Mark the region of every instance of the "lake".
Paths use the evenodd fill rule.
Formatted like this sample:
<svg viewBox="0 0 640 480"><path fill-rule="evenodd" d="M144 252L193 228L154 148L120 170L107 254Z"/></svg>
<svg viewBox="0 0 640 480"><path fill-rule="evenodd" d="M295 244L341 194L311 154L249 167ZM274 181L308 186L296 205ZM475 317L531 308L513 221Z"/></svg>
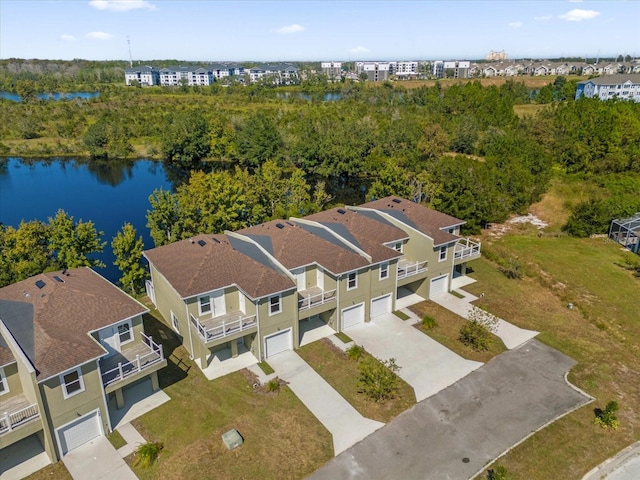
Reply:
<svg viewBox="0 0 640 480"><path fill-rule="evenodd" d="M149 235L145 215L150 206L148 196L157 188L172 189L162 163L146 160L139 160L127 162L111 161L79 161L67 159L40 160L0 159L0 222L6 225L18 226L21 220L38 220L47 221L48 217L53 217L59 209L63 209L76 220L93 221L97 230L105 232L101 239L108 242L99 258L106 264L106 268L95 269L112 282L117 282L121 272L113 265L114 258L110 243L125 222L130 222L143 237L145 249L153 248L154 244Z"/></svg>
<svg viewBox="0 0 640 480"><path fill-rule="evenodd" d="M87 99L96 98L100 95L99 92L68 92L62 93L56 92L54 93L40 93L36 95L37 98L43 100L70 100L76 98ZM22 101L21 97L16 94L4 91L0 91L0 98L1 98L18 102Z"/></svg>

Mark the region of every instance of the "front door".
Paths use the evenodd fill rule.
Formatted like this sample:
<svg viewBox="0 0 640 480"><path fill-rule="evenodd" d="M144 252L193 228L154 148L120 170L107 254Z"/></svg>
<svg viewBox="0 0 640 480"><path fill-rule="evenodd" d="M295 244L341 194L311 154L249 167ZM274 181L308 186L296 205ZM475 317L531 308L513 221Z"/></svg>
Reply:
<svg viewBox="0 0 640 480"><path fill-rule="evenodd" d="M213 306L213 315L214 317L226 314L226 303L224 293L224 291L220 292L221 291L212 294Z"/></svg>
<svg viewBox="0 0 640 480"><path fill-rule="evenodd" d="M106 348L108 352L108 356L114 355L120 351L120 345L118 329L114 326L110 326L100 330L99 333L99 338L102 345Z"/></svg>

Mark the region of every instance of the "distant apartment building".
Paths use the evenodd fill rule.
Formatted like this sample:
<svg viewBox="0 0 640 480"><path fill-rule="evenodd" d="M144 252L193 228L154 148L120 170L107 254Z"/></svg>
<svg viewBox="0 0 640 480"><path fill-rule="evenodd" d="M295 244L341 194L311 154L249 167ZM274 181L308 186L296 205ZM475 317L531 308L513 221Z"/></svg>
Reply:
<svg viewBox="0 0 640 480"><path fill-rule="evenodd" d="M492 50L486 55L485 60L493 62L498 61L503 61L507 59L507 56L504 50L500 51L494 51Z"/></svg>
<svg viewBox="0 0 640 480"><path fill-rule="evenodd" d="M255 82L265 78L269 78L269 81L277 85L289 85L297 83L299 78L297 67L289 64L277 64L273 65L269 64L259 64L247 70L251 82Z"/></svg>
<svg viewBox="0 0 640 480"><path fill-rule="evenodd" d="M468 61L445 61L443 66L444 68L444 73L446 77L452 76L452 78L469 78L470 62Z"/></svg>
<svg viewBox="0 0 640 480"><path fill-rule="evenodd" d="M160 85L167 86L178 86L182 85L195 86L206 86L210 85L215 81L211 71L203 67L193 66L173 66L160 69Z"/></svg>
<svg viewBox="0 0 640 480"><path fill-rule="evenodd" d="M356 62L356 70L359 76L364 72L367 76L367 80L370 81L376 82L388 80L391 74L391 66L390 62Z"/></svg>
<svg viewBox="0 0 640 480"><path fill-rule="evenodd" d="M326 75L328 79L333 79L340 78L342 74L342 62L321 62L321 68L322 74Z"/></svg>
<svg viewBox="0 0 640 480"><path fill-rule="evenodd" d="M142 86L152 86L160 84L160 75L159 70L151 66L138 66L125 69L125 82L128 86L136 84Z"/></svg>
<svg viewBox="0 0 640 480"><path fill-rule="evenodd" d="M575 96L576 101L581 97L594 98L598 98L601 100L607 100L616 98L638 102L640 102L640 74L619 74L617 75L610 75L591 79L578 83Z"/></svg>
<svg viewBox="0 0 640 480"><path fill-rule="evenodd" d="M390 62L391 74L395 75L398 77L414 77L418 75L418 61L399 61L397 62Z"/></svg>

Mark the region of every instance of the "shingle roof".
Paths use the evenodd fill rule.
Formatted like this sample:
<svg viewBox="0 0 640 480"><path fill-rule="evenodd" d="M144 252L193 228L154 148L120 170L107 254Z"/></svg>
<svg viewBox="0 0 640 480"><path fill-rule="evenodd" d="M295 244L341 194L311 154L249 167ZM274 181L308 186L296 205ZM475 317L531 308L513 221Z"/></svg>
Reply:
<svg viewBox="0 0 640 480"><path fill-rule="evenodd" d="M188 239L145 251L144 255L168 281L183 298L189 297L236 284L248 295L254 299L295 287L293 281L283 273L269 266L256 255L252 258L246 253L241 252L232 245L226 235L202 234Z"/></svg>
<svg viewBox="0 0 640 480"><path fill-rule="evenodd" d="M45 379L105 354L105 350L90 336L90 332L146 312L146 308L89 268L72 269L65 275L60 272L44 273L0 289L0 317L36 369L38 379Z"/></svg>
<svg viewBox="0 0 640 480"><path fill-rule="evenodd" d="M336 275L342 273L354 270L368 265L367 259L351 249L334 237L330 238L324 238L308 232L301 227L291 222L280 220L275 220L241 230L237 232L250 238L258 243L283 265L288 269L292 269L316 263Z"/></svg>
<svg viewBox="0 0 640 480"><path fill-rule="evenodd" d="M578 83L580 84L593 83L599 85L612 85L623 84L629 81L630 82L636 84L640 84L640 74L617 74L613 75L607 75L586 80Z"/></svg>
<svg viewBox="0 0 640 480"><path fill-rule="evenodd" d="M437 211L405 199L391 196L360 205L360 207L375 209L386 213L408 225L420 231L434 240L434 246L437 246L456 241L459 237L442 230L464 224L465 222L449 215Z"/></svg>
<svg viewBox="0 0 640 480"><path fill-rule="evenodd" d="M363 250L372 257L372 262L374 263L402 256L401 253L383 244L401 240L407 238L407 234L402 230L386 222L377 220L351 210L343 208L335 208L305 217L304 219L319 222Z"/></svg>

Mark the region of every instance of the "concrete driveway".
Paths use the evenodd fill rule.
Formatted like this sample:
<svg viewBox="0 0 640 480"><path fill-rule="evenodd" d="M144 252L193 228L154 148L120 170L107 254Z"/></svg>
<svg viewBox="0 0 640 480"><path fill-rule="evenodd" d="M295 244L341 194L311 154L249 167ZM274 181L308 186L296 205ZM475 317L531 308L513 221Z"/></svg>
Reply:
<svg viewBox="0 0 640 480"><path fill-rule="evenodd" d="M534 432L563 415L592 400L567 384L563 376L575 363L572 359L534 339L520 347L502 354L447 389L413 407L361 442L330 461L310 477L314 480L365 479L468 479L485 468L486 464Z"/></svg>
<svg viewBox="0 0 640 480"><path fill-rule="evenodd" d="M364 417L336 391L298 355L292 351L286 351L269 358L268 363L275 371L278 377L288 382L290 388L296 395L333 436L334 452L337 455L366 437L376 430L380 428L385 424Z"/></svg>
<svg viewBox="0 0 640 480"><path fill-rule="evenodd" d="M75 449L63 457L63 462L74 480L137 480L136 476L111 444L106 437L101 436Z"/></svg>
<svg viewBox="0 0 640 480"><path fill-rule="evenodd" d="M467 360L454 353L412 326L410 322L401 320L393 314L385 314L373 318L370 322L354 326L346 329L345 333L354 340L356 344L362 345L369 352L379 359L386 360L393 357L401 368L398 375L414 388L417 401L423 400L437 393L480 367L482 363Z"/></svg>

